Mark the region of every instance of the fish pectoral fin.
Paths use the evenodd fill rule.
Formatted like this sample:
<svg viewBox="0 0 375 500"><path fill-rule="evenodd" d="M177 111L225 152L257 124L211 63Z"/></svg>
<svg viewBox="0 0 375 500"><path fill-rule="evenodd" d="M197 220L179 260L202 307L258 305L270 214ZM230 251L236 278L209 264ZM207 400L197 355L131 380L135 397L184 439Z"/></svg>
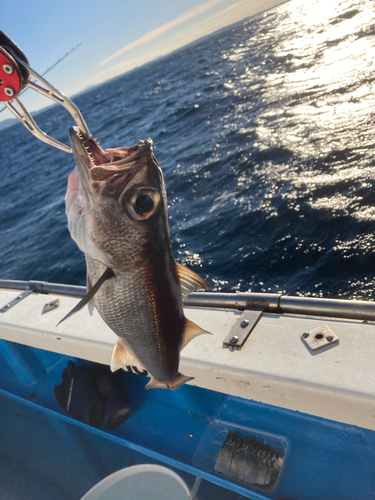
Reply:
<svg viewBox="0 0 375 500"><path fill-rule="evenodd" d="M190 377L183 375L180 373L178 373L177 376L170 380L165 381L159 381L152 377L146 386L146 389L157 388L163 388L174 389L180 386L189 381L194 379L194 377Z"/></svg>
<svg viewBox="0 0 375 500"><path fill-rule="evenodd" d="M112 372L114 372L123 367L128 366L133 366L139 369L141 371L146 369L139 360L134 354L128 346L119 337L116 343L112 354L111 363L110 367Z"/></svg>
<svg viewBox="0 0 375 500"><path fill-rule="evenodd" d="M185 348L188 343L196 337L202 334L210 334L211 336L211 333L201 328L193 322L186 318L185 319L185 326L184 331L182 335L182 341L181 350Z"/></svg>
<svg viewBox="0 0 375 500"><path fill-rule="evenodd" d="M100 288L103 283L114 276L113 269L107 268L103 274L96 283L80 302L61 320L59 322L56 326L57 326L74 314L80 310L93 299L94 296Z"/></svg>
<svg viewBox="0 0 375 500"><path fill-rule="evenodd" d="M86 290L88 294L91 291L92 287L92 285L90 277L88 270L87 269L86 284ZM93 298L91 298L88 303L89 314L92 316L94 311L94 306L95 306Z"/></svg>
<svg viewBox="0 0 375 500"><path fill-rule="evenodd" d="M193 271L180 264L176 263L177 269L179 275L181 287L182 297L183 301L189 294L198 289L208 289L212 287L209 284Z"/></svg>

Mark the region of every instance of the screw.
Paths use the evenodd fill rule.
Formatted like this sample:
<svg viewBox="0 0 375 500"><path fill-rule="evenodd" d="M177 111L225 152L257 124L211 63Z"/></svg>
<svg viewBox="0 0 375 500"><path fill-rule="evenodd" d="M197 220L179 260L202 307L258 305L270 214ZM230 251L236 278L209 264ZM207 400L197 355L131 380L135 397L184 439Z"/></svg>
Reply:
<svg viewBox="0 0 375 500"><path fill-rule="evenodd" d="M308 332L304 332L303 334L303 338L308 338L309 337L309 333Z"/></svg>
<svg viewBox="0 0 375 500"><path fill-rule="evenodd" d="M4 91L7 96L9 97L13 97L15 95L15 91L14 90L12 87L5 87Z"/></svg>
<svg viewBox="0 0 375 500"><path fill-rule="evenodd" d="M249 324L249 320L246 319L241 322L241 327L244 328L248 326Z"/></svg>
<svg viewBox="0 0 375 500"><path fill-rule="evenodd" d="M332 335L328 335L326 338L326 339L328 342L332 342L333 340L333 336Z"/></svg>
<svg viewBox="0 0 375 500"><path fill-rule="evenodd" d="M3 70L9 75L13 74L14 70L14 68L11 64L7 63L6 62L3 66Z"/></svg>
<svg viewBox="0 0 375 500"><path fill-rule="evenodd" d="M194 432L190 432L189 436L192 437L194 436Z"/></svg>
<svg viewBox="0 0 375 500"><path fill-rule="evenodd" d="M239 338L238 336L233 336L232 338L231 336L230 343L232 344L236 344L238 342Z"/></svg>

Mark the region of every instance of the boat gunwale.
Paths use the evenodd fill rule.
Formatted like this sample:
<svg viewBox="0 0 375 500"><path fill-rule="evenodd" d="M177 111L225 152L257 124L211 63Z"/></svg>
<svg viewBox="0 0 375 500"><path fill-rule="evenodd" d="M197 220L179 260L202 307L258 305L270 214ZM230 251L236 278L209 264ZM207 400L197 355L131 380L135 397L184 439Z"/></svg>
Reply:
<svg viewBox="0 0 375 500"><path fill-rule="evenodd" d="M282 294L261 292L238 292L234 293L212 292L193 292L184 301L184 307L219 308L241 310L255 308L260 306L264 308L264 312L283 314L291 314L321 316L369 321L375 321L375 302L363 300L322 298L301 296L291 296ZM25 290L32 288L35 293L50 294L56 294L75 297L85 297L87 288L83 286L53 283L42 281L29 281L0 279L0 289Z"/></svg>

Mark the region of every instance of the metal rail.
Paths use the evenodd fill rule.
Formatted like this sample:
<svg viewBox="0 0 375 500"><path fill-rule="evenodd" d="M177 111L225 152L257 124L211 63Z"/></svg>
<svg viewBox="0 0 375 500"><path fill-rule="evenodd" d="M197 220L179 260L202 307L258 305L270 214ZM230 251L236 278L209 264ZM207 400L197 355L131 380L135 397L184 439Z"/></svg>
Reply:
<svg viewBox="0 0 375 500"><path fill-rule="evenodd" d="M39 281L29 281L7 280L0 280L0 288L6 289L23 290L33 288L33 291L37 293L48 294L55 294L71 296L78 297L84 297L86 293L86 287L82 286L59 284L45 282Z"/></svg>
<svg viewBox="0 0 375 500"><path fill-rule="evenodd" d="M375 321L375 302L343 299L329 299L305 297L298 297L269 293L230 293L208 292L196 292L190 294L184 301L184 306L212 308L219 308L243 310L247 308L265 306L264 312L309 315ZM34 292L46 294L54 294L78 297L84 297L87 289L83 286L59 284L37 281L0 280L0 288L6 289L23 290L33 288Z"/></svg>
<svg viewBox="0 0 375 500"><path fill-rule="evenodd" d="M329 299L305 297L299 297L276 294L262 293L229 293L197 292L189 295L184 302L185 306L192 306L235 309L243 310L247 308L265 306L264 312L298 314L305 315L322 316L362 320L375 321L375 302L341 299Z"/></svg>

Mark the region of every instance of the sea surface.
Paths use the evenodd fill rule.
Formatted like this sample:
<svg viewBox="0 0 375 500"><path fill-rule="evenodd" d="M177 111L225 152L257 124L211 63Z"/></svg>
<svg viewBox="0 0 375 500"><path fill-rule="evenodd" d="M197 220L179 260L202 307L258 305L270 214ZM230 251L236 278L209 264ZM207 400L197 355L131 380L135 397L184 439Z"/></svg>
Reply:
<svg viewBox="0 0 375 500"><path fill-rule="evenodd" d="M104 147L129 146L149 137L153 138L155 154L164 172L169 204L169 221L175 259L191 268L209 281L217 291L263 291L330 297L373 298L374 283L375 183L375 2L352 0L292 0L279 7L243 21L170 55L123 75L74 98L93 134ZM19 123L0 132L0 278L85 284L85 264L83 256L69 236L64 201L67 179L74 166L73 156L41 143ZM68 141L68 130L75 123L62 107L55 106L36 115L36 121L43 130L64 142Z"/></svg>

